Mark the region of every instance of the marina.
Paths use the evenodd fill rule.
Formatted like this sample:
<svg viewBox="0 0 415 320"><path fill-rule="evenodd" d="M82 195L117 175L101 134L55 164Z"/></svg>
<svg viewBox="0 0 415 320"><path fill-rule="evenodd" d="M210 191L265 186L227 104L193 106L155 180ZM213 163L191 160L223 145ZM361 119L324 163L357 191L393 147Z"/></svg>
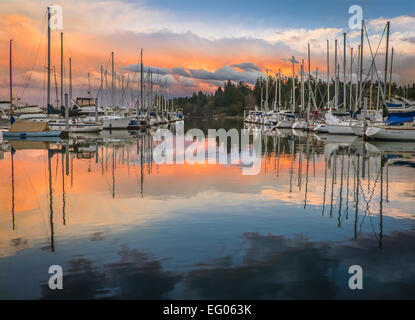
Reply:
<svg viewBox="0 0 415 320"><path fill-rule="evenodd" d="M315 3L300 1L302 10L293 3L262 1L260 5L247 2L201 3L134 1L59 1L54 5L23 0L15 3L0 4L0 71L0 300L147 300L161 300L154 310L166 310L168 316L197 316L205 306L195 306L195 301L320 300L415 300L415 59L415 16L407 7L389 3L353 5L333 1L322 14ZM188 300L189 306L180 305L166 300Z"/></svg>
<svg viewBox="0 0 415 320"><path fill-rule="evenodd" d="M322 84L311 73L310 43L308 46L308 75L304 71L305 65L303 59L300 68L300 78L295 71L296 57L292 56L292 75L290 79L277 72L275 80L270 76L261 82L261 88L260 107L256 106L244 118L244 122L264 125L273 128L291 128L295 130L302 130L327 133L338 135L356 135L368 139L402 141L414 141L415 137L413 133L415 102L402 97L396 96L392 98L392 81L394 48L391 49L391 57L388 83L388 62L390 21L387 22L377 48L378 49L386 32L386 48L384 68L384 79L383 86L376 67L375 59L378 52L371 53L370 67L367 74L363 75L363 53L367 32L363 20L361 30L361 40L358 46L358 56L353 57L353 47L347 48L346 33L343 33L343 83L339 82L338 45L336 38L335 43L335 72L333 78L330 73L330 43L327 39L327 55L326 104L324 105L324 95L318 103L315 95L316 89ZM275 92L273 105L269 105L268 88L273 81ZM354 85L352 79L354 70L352 65L357 62L359 77ZM347 75L347 53L350 49L350 71ZM373 92L374 82L377 87L377 97L375 101ZM339 103L340 92L341 86L343 90L343 103ZM283 104L281 92L285 92L285 100ZM264 100L263 95L264 82L266 95ZM334 88L334 97L331 99L331 93ZM300 97L295 98L298 91L300 91ZM371 50L369 39L367 37L369 48ZM289 91L291 96L286 96ZM284 90L280 91L282 85ZM320 109L317 107L323 105Z"/></svg>

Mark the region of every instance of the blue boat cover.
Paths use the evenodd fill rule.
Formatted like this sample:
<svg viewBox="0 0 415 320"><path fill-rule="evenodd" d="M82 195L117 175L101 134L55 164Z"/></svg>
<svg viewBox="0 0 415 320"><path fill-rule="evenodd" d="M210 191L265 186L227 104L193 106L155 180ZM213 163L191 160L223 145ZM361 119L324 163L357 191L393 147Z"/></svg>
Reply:
<svg viewBox="0 0 415 320"><path fill-rule="evenodd" d="M386 120L385 122L390 125L400 125L406 122L412 122L414 121L414 117L400 114L391 114Z"/></svg>
<svg viewBox="0 0 415 320"><path fill-rule="evenodd" d="M402 107L402 104L401 103L399 104L392 103L388 102L386 102L386 106L389 107L393 107L391 108L396 107Z"/></svg>

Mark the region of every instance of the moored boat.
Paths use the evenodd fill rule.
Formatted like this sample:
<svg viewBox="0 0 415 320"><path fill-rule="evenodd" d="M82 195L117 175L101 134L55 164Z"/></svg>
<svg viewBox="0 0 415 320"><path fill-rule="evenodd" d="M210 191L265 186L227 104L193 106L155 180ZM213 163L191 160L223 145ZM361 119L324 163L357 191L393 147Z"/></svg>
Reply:
<svg viewBox="0 0 415 320"><path fill-rule="evenodd" d="M368 127L365 133L368 139L390 140L403 141L415 141L415 123L411 122L396 126L394 125L374 125Z"/></svg>
<svg viewBox="0 0 415 320"><path fill-rule="evenodd" d="M300 121L295 121L292 125L292 129L301 130L306 130L307 128L307 122L302 120L298 120Z"/></svg>
<svg viewBox="0 0 415 320"><path fill-rule="evenodd" d="M69 123L69 132L72 133L96 132L102 131L103 127L101 124L95 123L85 123L81 121L73 121ZM59 120L57 121L50 121L49 120L48 125L51 130L58 130L62 131L66 130L66 125L65 120Z"/></svg>
<svg viewBox="0 0 415 320"><path fill-rule="evenodd" d="M33 137L60 137L64 134L62 130L50 130L48 124L45 122L35 122L21 121L17 121L12 124L9 130L3 133L3 138L7 139L8 138L21 138L23 139Z"/></svg>
<svg viewBox="0 0 415 320"><path fill-rule="evenodd" d="M327 133L329 132L327 128L325 123L319 123L321 124L317 124L314 128L313 131L321 133Z"/></svg>
<svg viewBox="0 0 415 320"><path fill-rule="evenodd" d="M103 121L103 129L109 129L107 130L118 129L127 129L136 118L135 116L126 116L110 115L106 115L108 116L104 116L101 118Z"/></svg>
<svg viewBox="0 0 415 320"><path fill-rule="evenodd" d="M280 128L291 129L293 124L292 121L285 117L281 118L278 122L276 126L276 128Z"/></svg>
<svg viewBox="0 0 415 320"><path fill-rule="evenodd" d="M350 124L350 122L340 122L336 124L326 124L326 127L328 131L330 134L345 135L355 135L355 134Z"/></svg>

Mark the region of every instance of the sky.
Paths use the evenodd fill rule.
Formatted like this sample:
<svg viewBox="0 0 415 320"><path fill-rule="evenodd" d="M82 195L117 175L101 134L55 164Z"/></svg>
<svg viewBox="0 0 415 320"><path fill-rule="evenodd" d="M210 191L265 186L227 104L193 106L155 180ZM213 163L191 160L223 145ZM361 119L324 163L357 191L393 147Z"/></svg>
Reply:
<svg viewBox="0 0 415 320"><path fill-rule="evenodd" d="M144 51L143 65L160 75L154 81L168 84L168 96L184 96L200 90L211 93L226 80L243 81L253 84L258 76L266 74L274 75L281 69L282 74L290 76L292 72L291 57L295 56L297 63L294 73L298 74L302 58L307 65L307 43L311 48L311 70L320 72L319 76L326 79L326 40L330 41L330 66L334 71L334 40L338 38L339 64L343 64L343 32L347 33L347 62L350 67L350 47L356 53L360 38L360 32L349 28L349 7L356 4L362 7L373 55L377 48L376 61L379 77L383 78L385 39L379 44L386 22L391 20L390 46L395 48L393 79L401 84L412 83L415 79L415 3L410 0L385 1L381 0L351 1L342 0L298 1L243 1L137 0L64 0L51 2L43 0L0 0L0 100L9 100L9 40L13 38L13 83L16 95L24 102L45 105L46 61L46 9L48 5L59 4L63 10L65 88L67 87L68 57L72 58L74 95L86 96L87 92L89 71L92 95L96 95L100 82L100 65L110 71L109 58L113 50L117 75L123 75L129 83L131 100L136 93L136 75L134 79L141 47ZM52 64L56 69L58 88L60 83L60 31L52 31ZM368 65L371 52L366 41L364 54Z"/></svg>

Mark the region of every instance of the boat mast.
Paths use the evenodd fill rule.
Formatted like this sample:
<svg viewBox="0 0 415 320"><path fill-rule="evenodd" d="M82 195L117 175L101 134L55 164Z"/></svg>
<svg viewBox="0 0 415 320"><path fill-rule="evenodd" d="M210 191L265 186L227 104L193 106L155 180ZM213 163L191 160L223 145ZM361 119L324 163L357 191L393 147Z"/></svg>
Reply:
<svg viewBox="0 0 415 320"><path fill-rule="evenodd" d="M141 49L140 59L141 63L140 68L141 75L139 76L141 77L140 84L140 93L141 105L141 109L143 112L144 108L144 104L143 87L143 49ZM137 106L137 118L138 116L139 112L138 108L138 104Z"/></svg>
<svg viewBox="0 0 415 320"><path fill-rule="evenodd" d="M150 101L149 105L150 113L153 107L153 73L150 69L149 73L150 71L150 80L149 78L150 84Z"/></svg>
<svg viewBox="0 0 415 320"><path fill-rule="evenodd" d="M278 112L280 111L281 105L281 69L279 69L279 73L278 82L279 86L278 91L278 96L279 100L278 107Z"/></svg>
<svg viewBox="0 0 415 320"><path fill-rule="evenodd" d="M58 110L59 106L59 101L58 92L57 81L56 74L55 65L53 68L55 82L56 98L56 107Z"/></svg>
<svg viewBox="0 0 415 320"><path fill-rule="evenodd" d="M369 111L373 110L372 109L373 92L373 72L372 70L371 79L370 87L369 100Z"/></svg>
<svg viewBox="0 0 415 320"><path fill-rule="evenodd" d="M343 61L343 107L346 108L346 62L347 64L346 55L346 34L345 32L343 33L344 39L344 44Z"/></svg>
<svg viewBox="0 0 415 320"><path fill-rule="evenodd" d="M350 65L350 74L349 87L350 93L349 110L353 109L352 108L352 100L353 86L352 82L353 66L353 48L351 48Z"/></svg>
<svg viewBox="0 0 415 320"><path fill-rule="evenodd" d="M316 68L315 86L315 87L313 91L315 98L317 95L317 88L319 83L318 72L318 65Z"/></svg>
<svg viewBox="0 0 415 320"><path fill-rule="evenodd" d="M266 96L265 105L265 109L267 112L269 107L268 104L268 82L269 78L267 73L266 86Z"/></svg>
<svg viewBox="0 0 415 320"><path fill-rule="evenodd" d="M310 45L308 42L308 87L309 85L308 95L307 114L306 123L307 121L307 127L308 129L308 125L310 116L311 96L312 94L311 92L312 88L311 87L311 64L310 49Z"/></svg>
<svg viewBox="0 0 415 320"><path fill-rule="evenodd" d="M360 53L360 68L359 72L360 84L359 92L360 90L359 99L359 105L360 109L362 107L363 89L362 77L363 69L363 34L364 24L364 20L362 20L361 32L361 36Z"/></svg>
<svg viewBox="0 0 415 320"><path fill-rule="evenodd" d="M63 32L60 33L61 37L61 71L61 88L60 88L61 105L62 107L64 103L63 98L63 94L64 90L63 88L64 78L64 74L63 57Z"/></svg>
<svg viewBox="0 0 415 320"><path fill-rule="evenodd" d="M101 106L105 105L103 103L103 88L104 90L103 85L103 67L101 64L101 68L100 72L101 70L100 78L101 94Z"/></svg>
<svg viewBox="0 0 415 320"><path fill-rule="evenodd" d="M388 99L390 102L391 98L391 92L392 76L392 71L393 61L394 49L392 46L391 57L390 73L389 77L390 76L389 84Z"/></svg>
<svg viewBox="0 0 415 320"><path fill-rule="evenodd" d="M387 76L388 60L389 39L390 25L390 21L388 21L386 25L386 47L385 60L384 79L384 99L386 100Z"/></svg>
<svg viewBox="0 0 415 320"><path fill-rule="evenodd" d="M12 117L13 113L13 82L12 65L12 52L13 40L10 40L10 57L9 68L10 86L10 117Z"/></svg>
<svg viewBox="0 0 415 320"><path fill-rule="evenodd" d="M88 96L90 100L91 98L91 91L90 78L90 74L89 72L87 73L88 77Z"/></svg>
<svg viewBox="0 0 415 320"><path fill-rule="evenodd" d="M329 59L329 40L327 40L327 101L328 107L331 113L332 107L331 109L330 98L330 76Z"/></svg>
<svg viewBox="0 0 415 320"><path fill-rule="evenodd" d="M48 63L47 70L48 74L47 79L47 107L49 107L50 103L50 81L51 83L50 74L51 69L50 66L51 54L50 50L51 42L51 30L50 26L51 12L52 7L48 7L48 50Z"/></svg>
<svg viewBox="0 0 415 320"><path fill-rule="evenodd" d="M292 115L294 114L295 110L295 76L294 78L295 72L294 68L295 60L294 56L292 56L292 72L293 70L292 79L292 109L291 111Z"/></svg>
<svg viewBox="0 0 415 320"><path fill-rule="evenodd" d="M169 93L167 81L167 76L165 79L165 88L166 96L168 99L169 95L168 93ZM169 102L166 98L164 105L165 105L165 108L166 110L169 104Z"/></svg>
<svg viewBox="0 0 415 320"><path fill-rule="evenodd" d="M275 93L273 107L273 111L276 112L277 108L278 91L278 81L276 77L275 80Z"/></svg>
<svg viewBox="0 0 415 320"><path fill-rule="evenodd" d="M379 108L379 104L380 92L380 86L378 81L377 88L377 95L376 106L376 110L380 109Z"/></svg>
<svg viewBox="0 0 415 320"><path fill-rule="evenodd" d="M339 104L339 100L338 99L339 95L340 83L339 84L340 79L339 81L340 75L340 64L337 64L337 80L336 78L337 86L337 101L338 101L337 105Z"/></svg>
<svg viewBox="0 0 415 320"><path fill-rule="evenodd" d="M338 72L337 55L337 39L335 39L335 98L335 108L337 111L338 107Z"/></svg>
<svg viewBox="0 0 415 320"><path fill-rule="evenodd" d="M304 59L302 59L301 70L301 111L303 111L305 107L304 87Z"/></svg>
<svg viewBox="0 0 415 320"><path fill-rule="evenodd" d="M358 46L358 52L356 57L357 59L357 63L356 80L356 86L355 103L355 109L358 109L359 107L359 99L358 101L359 93L359 77L358 70L360 70L360 43Z"/></svg>
<svg viewBox="0 0 415 320"><path fill-rule="evenodd" d="M72 70L71 57L69 57L69 109L73 108L72 107Z"/></svg>
<svg viewBox="0 0 415 320"><path fill-rule="evenodd" d="M115 81L114 66L114 52L111 53L112 72L112 76L111 91L111 104L113 108L115 105L114 89L115 85Z"/></svg>
<svg viewBox="0 0 415 320"><path fill-rule="evenodd" d="M64 101L65 111L65 129L68 133L69 131L69 108L68 99L68 95L66 92L64 96L65 102Z"/></svg>
<svg viewBox="0 0 415 320"><path fill-rule="evenodd" d="M124 106L124 75L121 75L121 105Z"/></svg>

